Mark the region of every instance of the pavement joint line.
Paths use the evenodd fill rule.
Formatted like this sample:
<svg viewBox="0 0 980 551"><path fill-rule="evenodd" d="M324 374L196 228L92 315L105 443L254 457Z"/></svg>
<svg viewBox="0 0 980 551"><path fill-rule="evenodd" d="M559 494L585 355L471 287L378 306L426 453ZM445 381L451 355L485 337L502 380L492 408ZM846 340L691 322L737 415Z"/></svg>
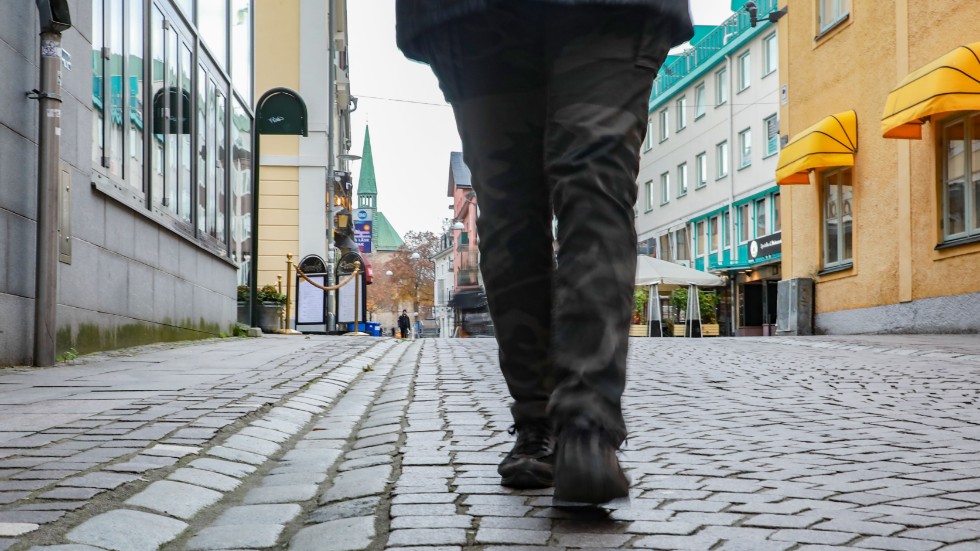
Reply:
<svg viewBox="0 0 980 551"><path fill-rule="evenodd" d="M421 354L422 346L421 340L408 344L401 352L383 379L378 381L356 422L352 427L341 453L330 468L326 481L320 485L316 499L313 503L307 502L304 508L305 514L295 519L286 526L280 538L281 545L292 548L302 545L304 531L327 523L315 523L307 524L307 520L315 508L334 506L339 507L346 503L356 502L373 496L358 496L321 503L321 499L336 487L337 480L344 472L351 473L356 471L339 471L339 466L345 462L350 452L355 451L356 442L365 439L357 437L364 425L379 408L378 400L388 392L387 386L396 378L409 378L408 390L406 394L410 393L412 379ZM392 486L398 475L397 466L399 454L395 454L389 472L389 476L378 498L378 504L373 511L374 534L369 537L370 543L365 548L377 548L380 535L386 533L387 529L386 503ZM398 412L398 418L403 421L407 403ZM399 429L399 446L405 438Z"/></svg>
<svg viewBox="0 0 980 551"><path fill-rule="evenodd" d="M192 454L184 455L177 464L152 471L132 481L98 496L100 502L121 503L129 498L142 493L156 481L164 480L174 472L200 459L208 458L212 449L221 447L220 442L267 418L277 409L297 395L309 392L301 387L280 397L260 410L252 410L224 428L239 426L235 432L222 435L220 431L208 441L206 448ZM305 368L303 372L314 376L309 382L310 386L323 379L324 371L336 377L338 372L349 371L354 379L360 375L363 362L358 359L377 350L386 351L392 347L391 342L372 342L368 347L347 349L348 354L326 358L315 367ZM64 537L70 527L80 526L104 511L106 507L90 502L85 506L70 512L56 522L43 526L31 535L39 541L63 541L70 544ZM127 461L146 450L141 450L105 464L98 464L79 474L96 473L112 465ZM280 357L282 364L289 362L291 357L302 355L309 356L310 351L304 348ZM116 510L129 510L159 515L160 511L146 510L131 505L126 508L120 504ZM334 404L347 390L335 384L337 391L333 398ZM323 343L315 346L313 351L322 351L330 347L332 343ZM11 505L19 505L25 503L21 501ZM137 487L140 482L147 483Z"/></svg>
<svg viewBox="0 0 980 551"><path fill-rule="evenodd" d="M205 544L205 537L215 533L218 527L215 523L223 514L236 508L249 505L247 499L256 490L272 488L282 488L282 486L265 486L263 482L280 475L273 472L290 464L287 458L290 452L297 450L296 446L316 432L316 427L332 417L338 409L344 408L347 402L356 398L365 384L381 386L383 379L376 383L365 378L371 375L382 373L396 362L386 359L392 354L404 353L396 344L383 347L374 346L359 357L362 361L351 365L355 368L354 377L321 413L312 417L284 443L277 453L270 456L260 469L248 475L244 483L224 495L220 502L194 518L187 529L176 539L160 549L165 551L195 548ZM317 497L316 491L311 498L289 499L276 503L300 505L299 517L303 517L310 508L309 502ZM324 467L324 481L316 485L319 489L330 480L329 473L339 462L342 454L338 454L330 464ZM279 541L283 540L282 530L289 526L287 522L275 537ZM311 465L310 469L320 469Z"/></svg>

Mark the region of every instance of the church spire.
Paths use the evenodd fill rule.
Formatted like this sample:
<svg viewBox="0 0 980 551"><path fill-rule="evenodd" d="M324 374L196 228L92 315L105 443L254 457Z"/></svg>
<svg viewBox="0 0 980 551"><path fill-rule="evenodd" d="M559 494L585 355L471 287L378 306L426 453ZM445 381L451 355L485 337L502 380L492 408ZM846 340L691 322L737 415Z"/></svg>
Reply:
<svg viewBox="0 0 980 551"><path fill-rule="evenodd" d="M364 144L358 181L358 208L367 209L376 209L377 188L370 137L369 127L366 126Z"/></svg>

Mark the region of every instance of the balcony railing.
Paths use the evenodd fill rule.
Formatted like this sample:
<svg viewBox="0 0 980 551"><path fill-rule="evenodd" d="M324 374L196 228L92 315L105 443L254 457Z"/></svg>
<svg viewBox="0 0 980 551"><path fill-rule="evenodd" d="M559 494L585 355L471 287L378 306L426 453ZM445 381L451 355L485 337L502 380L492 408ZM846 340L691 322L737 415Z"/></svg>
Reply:
<svg viewBox="0 0 980 551"><path fill-rule="evenodd" d="M714 56L728 44L745 32L752 28L749 14L743 10L739 10L709 33L701 40L682 53L671 63L661 68L654 84L651 101L655 100L669 91L675 85L699 67L713 60ZM758 8L758 17L761 18L778 9L778 0L757 0Z"/></svg>
<svg viewBox="0 0 980 551"><path fill-rule="evenodd" d="M479 280L478 269L474 267L465 267L460 269L457 275L457 287L466 287L479 285Z"/></svg>

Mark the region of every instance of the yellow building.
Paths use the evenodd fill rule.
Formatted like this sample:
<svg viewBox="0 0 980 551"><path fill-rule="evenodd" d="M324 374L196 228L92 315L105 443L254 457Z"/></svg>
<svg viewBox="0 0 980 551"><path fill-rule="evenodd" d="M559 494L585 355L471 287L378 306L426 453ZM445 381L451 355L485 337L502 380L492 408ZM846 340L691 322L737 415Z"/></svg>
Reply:
<svg viewBox="0 0 980 551"><path fill-rule="evenodd" d="M814 280L814 328L817 333L841 334L878 332L980 332L980 29L980 2L913 3L908 0L809 0L789 3L789 15L780 21L781 133L791 138L780 154L777 181L783 186L783 277Z"/></svg>
<svg viewBox="0 0 980 551"><path fill-rule="evenodd" d="M255 94L257 98L271 88L286 87L299 93L308 108L308 136L263 136L261 146L261 178L260 187L258 285L275 284L278 273L285 276L286 254L293 254L295 263L313 255L328 264L334 261L334 248L328 239L328 217L337 214L328 207L328 172L334 170L335 192L349 192L342 183L350 181L346 157L351 145L350 112L356 105L350 96L347 60L347 25L346 0L255 0ZM334 49L335 95L330 98L330 51L329 36L331 27L334 31Z"/></svg>

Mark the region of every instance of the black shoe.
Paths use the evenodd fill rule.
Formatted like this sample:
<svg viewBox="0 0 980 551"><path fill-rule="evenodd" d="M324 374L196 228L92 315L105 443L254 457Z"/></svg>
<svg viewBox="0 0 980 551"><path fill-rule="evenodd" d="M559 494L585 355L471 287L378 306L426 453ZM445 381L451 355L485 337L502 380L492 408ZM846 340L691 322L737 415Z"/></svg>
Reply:
<svg viewBox="0 0 980 551"><path fill-rule="evenodd" d="M617 456L618 442L607 432L587 420L578 418L563 426L559 434L556 455L554 501L559 502L601 504L617 499L629 497L629 480L621 468Z"/></svg>
<svg viewBox="0 0 980 551"><path fill-rule="evenodd" d="M501 476L501 485L517 489L547 488L553 485L554 443L549 422L545 420L533 422L527 422L512 426L509 430L510 434L517 434L517 440L513 448L498 466L498 472Z"/></svg>

